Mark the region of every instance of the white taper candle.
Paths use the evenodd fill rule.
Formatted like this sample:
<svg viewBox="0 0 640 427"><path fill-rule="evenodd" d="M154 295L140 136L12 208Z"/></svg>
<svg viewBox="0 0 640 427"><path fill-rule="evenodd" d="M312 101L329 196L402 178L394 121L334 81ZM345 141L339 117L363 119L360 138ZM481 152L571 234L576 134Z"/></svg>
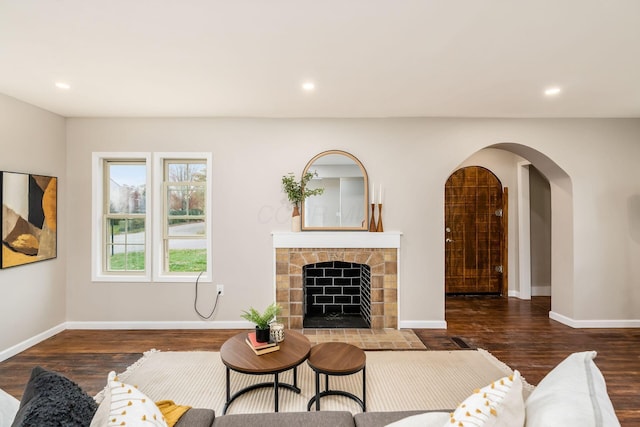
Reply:
<svg viewBox="0 0 640 427"><path fill-rule="evenodd" d="M375 204L375 182L373 182L372 185L370 195L371 195L371 199L370 203L373 204Z"/></svg>

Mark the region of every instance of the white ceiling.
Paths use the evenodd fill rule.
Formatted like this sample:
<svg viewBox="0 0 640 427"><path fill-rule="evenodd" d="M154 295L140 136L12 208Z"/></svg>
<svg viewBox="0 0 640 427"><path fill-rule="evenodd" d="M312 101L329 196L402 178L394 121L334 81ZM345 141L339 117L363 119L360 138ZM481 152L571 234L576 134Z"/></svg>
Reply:
<svg viewBox="0 0 640 427"><path fill-rule="evenodd" d="M105 116L250 117L640 117L640 0L0 0L0 92L68 117ZM550 85L562 86L562 95L549 99L541 93ZM304 93L299 86L309 78L317 83L314 93ZM68 82L72 89L65 91L54 87L56 81Z"/></svg>

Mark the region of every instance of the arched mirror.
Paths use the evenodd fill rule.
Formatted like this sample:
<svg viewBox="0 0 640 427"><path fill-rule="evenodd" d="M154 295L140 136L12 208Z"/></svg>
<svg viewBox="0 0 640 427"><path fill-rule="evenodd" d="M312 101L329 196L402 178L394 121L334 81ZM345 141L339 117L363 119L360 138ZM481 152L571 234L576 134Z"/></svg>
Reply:
<svg viewBox="0 0 640 427"><path fill-rule="evenodd" d="M349 153L337 150L329 150L321 153L312 158L307 164L304 170L303 177L308 171L317 175L306 185L311 188L324 188L323 194L307 198L303 204L301 216L303 230L368 230L368 212L367 208L368 194L368 177L365 169L359 160Z"/></svg>

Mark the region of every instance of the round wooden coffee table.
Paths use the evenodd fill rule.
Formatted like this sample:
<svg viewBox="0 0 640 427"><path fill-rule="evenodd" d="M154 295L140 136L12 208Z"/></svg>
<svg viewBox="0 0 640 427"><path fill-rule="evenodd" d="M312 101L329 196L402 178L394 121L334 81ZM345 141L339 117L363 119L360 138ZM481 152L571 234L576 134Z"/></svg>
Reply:
<svg viewBox="0 0 640 427"><path fill-rule="evenodd" d="M227 340L222 346L220 352L221 359L226 367L226 402L222 413L225 414L230 404L238 397L252 390L267 387L274 387L274 411L278 413L278 391L281 387L300 393L301 391L297 384L297 367L308 358L311 346L309 341L303 334L290 330L285 330L285 340L279 343L280 349L273 352L257 356L250 347L246 344L247 332L242 332ZM231 395L230 370L251 375L265 375L274 374L274 382L265 382L248 386ZM279 382L279 373L293 369L293 384Z"/></svg>
<svg viewBox="0 0 640 427"><path fill-rule="evenodd" d="M314 401L316 406L316 411L320 411L320 398L329 395L338 395L345 396L357 402L362 408L363 412L366 412L366 356L363 350L351 344L335 342L316 344L311 350L308 360L308 365L312 368L315 373L315 396L310 399L308 403L307 410L309 411ZM338 390L330 390L329 385L329 376L341 376L354 374L362 370L362 399L349 392ZM325 378L325 391L320 392L320 374L324 374Z"/></svg>

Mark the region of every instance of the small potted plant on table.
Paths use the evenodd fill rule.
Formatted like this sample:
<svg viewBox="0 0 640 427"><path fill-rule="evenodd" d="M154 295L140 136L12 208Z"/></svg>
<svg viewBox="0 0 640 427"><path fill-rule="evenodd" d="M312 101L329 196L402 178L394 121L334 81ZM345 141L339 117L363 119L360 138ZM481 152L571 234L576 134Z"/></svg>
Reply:
<svg viewBox="0 0 640 427"><path fill-rule="evenodd" d="M259 342L268 342L270 338L270 322L281 312L281 306L274 302L266 308L264 312L260 313L255 308L251 307L248 311L244 311L241 315L242 318L255 324L256 332L256 340Z"/></svg>

